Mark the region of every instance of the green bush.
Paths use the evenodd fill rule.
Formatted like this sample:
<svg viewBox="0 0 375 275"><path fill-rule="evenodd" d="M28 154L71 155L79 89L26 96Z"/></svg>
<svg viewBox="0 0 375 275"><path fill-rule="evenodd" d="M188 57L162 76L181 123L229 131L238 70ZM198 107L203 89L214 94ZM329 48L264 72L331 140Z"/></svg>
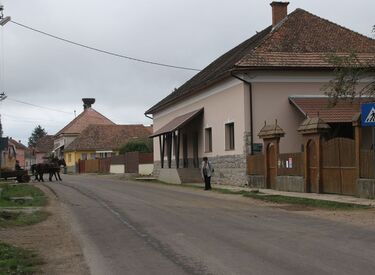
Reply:
<svg viewBox="0 0 375 275"><path fill-rule="evenodd" d="M129 152L133 152L152 153L153 151L153 143L152 139L146 138L138 138L132 140L120 147L120 151L119 149L120 154L123 154Z"/></svg>

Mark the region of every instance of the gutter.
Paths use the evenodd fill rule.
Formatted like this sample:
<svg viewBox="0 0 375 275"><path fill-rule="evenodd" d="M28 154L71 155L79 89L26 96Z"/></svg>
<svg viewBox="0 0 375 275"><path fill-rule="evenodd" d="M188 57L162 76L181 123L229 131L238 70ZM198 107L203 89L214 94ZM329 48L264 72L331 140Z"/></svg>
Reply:
<svg viewBox="0 0 375 275"><path fill-rule="evenodd" d="M249 85L250 99L250 128L251 146L251 155L254 155L254 134L253 115L253 104L252 87L252 83L236 75L231 71L231 76Z"/></svg>
<svg viewBox="0 0 375 275"><path fill-rule="evenodd" d="M144 113L145 117L149 118L149 119L153 120L153 117L149 116L146 112L145 115Z"/></svg>

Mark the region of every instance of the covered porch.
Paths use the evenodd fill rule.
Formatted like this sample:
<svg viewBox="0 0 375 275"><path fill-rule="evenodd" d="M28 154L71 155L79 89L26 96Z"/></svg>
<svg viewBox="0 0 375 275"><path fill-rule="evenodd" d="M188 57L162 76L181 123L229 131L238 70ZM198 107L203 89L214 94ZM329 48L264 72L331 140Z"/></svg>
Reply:
<svg viewBox="0 0 375 275"><path fill-rule="evenodd" d="M156 131L150 137L158 139L158 143L160 160L160 168L156 173L159 180L172 183L202 182L199 169L201 160L200 149L202 141L203 118L204 110L205 109L201 108L174 118Z"/></svg>

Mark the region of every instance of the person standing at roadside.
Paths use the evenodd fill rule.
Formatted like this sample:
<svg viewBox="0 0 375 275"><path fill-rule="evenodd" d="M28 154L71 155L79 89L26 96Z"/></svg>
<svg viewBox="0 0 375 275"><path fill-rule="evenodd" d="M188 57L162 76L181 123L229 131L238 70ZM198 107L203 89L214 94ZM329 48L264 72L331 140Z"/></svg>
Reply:
<svg viewBox="0 0 375 275"><path fill-rule="evenodd" d="M203 160L201 168L201 172L202 178L203 179L205 183L205 187L204 190L210 190L211 188L211 177L214 171L212 164L209 162L207 157L204 157Z"/></svg>

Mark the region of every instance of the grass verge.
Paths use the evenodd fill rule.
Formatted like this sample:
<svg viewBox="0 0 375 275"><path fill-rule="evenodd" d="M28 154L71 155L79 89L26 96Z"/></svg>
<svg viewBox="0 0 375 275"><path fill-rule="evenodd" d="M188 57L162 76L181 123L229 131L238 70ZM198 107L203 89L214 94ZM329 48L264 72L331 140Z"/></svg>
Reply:
<svg viewBox="0 0 375 275"><path fill-rule="evenodd" d="M324 209L329 210L353 210L370 209L371 206L339 202L323 200L306 198L288 196L280 195L269 195L259 192L254 192L242 190L240 191L234 191L229 189L221 188L213 188L212 191L223 194L238 195L242 195L242 196L273 203L280 204L300 205L300 206L316 208ZM203 186L185 184L181 185L167 183L156 180L147 181L147 183L161 184L165 185L174 186L203 189Z"/></svg>
<svg viewBox="0 0 375 275"><path fill-rule="evenodd" d="M44 263L41 259L35 252L19 248L0 242L0 274L35 274L40 273L40 266Z"/></svg>
<svg viewBox="0 0 375 275"><path fill-rule="evenodd" d="M26 207L30 206L35 207L45 206L47 203L47 198L43 192L38 188L34 186L26 184L8 185L10 184L1 184L0 187L2 190L0 197L0 207ZM17 202L9 199L13 197L32 197L32 200L26 200L22 202Z"/></svg>
<svg viewBox="0 0 375 275"><path fill-rule="evenodd" d="M47 219L49 215L49 213L44 211L24 212L19 211L0 211L0 228L8 227L32 225L43 221Z"/></svg>

